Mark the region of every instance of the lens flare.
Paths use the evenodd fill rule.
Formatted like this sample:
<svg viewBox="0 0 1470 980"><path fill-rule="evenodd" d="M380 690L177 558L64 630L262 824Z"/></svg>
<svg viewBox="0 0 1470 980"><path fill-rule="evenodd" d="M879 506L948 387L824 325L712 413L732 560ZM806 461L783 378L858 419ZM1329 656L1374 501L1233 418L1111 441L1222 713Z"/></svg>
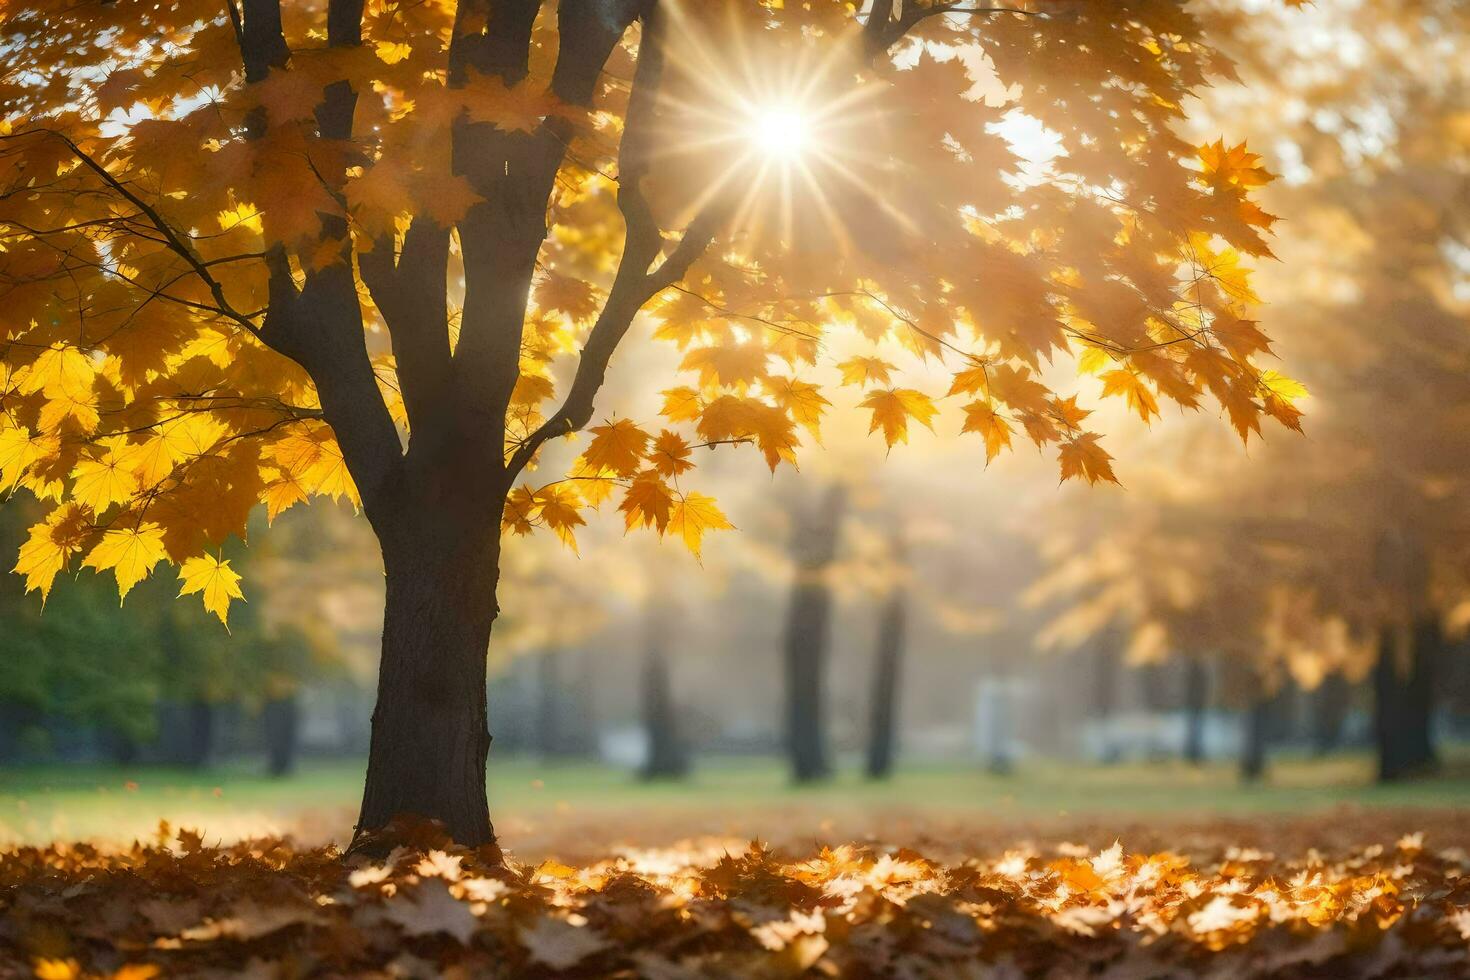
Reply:
<svg viewBox="0 0 1470 980"><path fill-rule="evenodd" d="M768 156L787 159L793 159L802 155L808 148L811 136L811 122L803 112L796 108L788 106L773 106L760 109L750 125L748 135L762 153Z"/></svg>

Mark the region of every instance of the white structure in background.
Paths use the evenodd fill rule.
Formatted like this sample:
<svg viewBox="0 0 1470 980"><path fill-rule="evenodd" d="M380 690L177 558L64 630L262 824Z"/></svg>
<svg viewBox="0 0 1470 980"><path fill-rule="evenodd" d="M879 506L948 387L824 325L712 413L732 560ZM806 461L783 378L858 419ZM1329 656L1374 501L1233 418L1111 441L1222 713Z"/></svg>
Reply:
<svg viewBox="0 0 1470 980"><path fill-rule="evenodd" d="M971 744L976 754L993 768L1004 769L1020 760L1025 754L1026 747L1019 724L1032 700L1033 685L1025 679L1005 676L989 676L976 682Z"/></svg>

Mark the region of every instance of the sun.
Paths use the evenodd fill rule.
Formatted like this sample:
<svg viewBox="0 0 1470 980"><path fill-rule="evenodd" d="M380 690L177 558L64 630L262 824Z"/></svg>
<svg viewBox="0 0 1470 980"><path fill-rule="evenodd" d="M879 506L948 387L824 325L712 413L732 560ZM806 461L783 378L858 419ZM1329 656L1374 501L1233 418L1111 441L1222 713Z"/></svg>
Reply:
<svg viewBox="0 0 1470 980"><path fill-rule="evenodd" d="M765 156L787 159L799 158L807 150L811 140L812 123L808 115L798 108L787 105L775 105L760 108L755 113L748 130L748 137Z"/></svg>

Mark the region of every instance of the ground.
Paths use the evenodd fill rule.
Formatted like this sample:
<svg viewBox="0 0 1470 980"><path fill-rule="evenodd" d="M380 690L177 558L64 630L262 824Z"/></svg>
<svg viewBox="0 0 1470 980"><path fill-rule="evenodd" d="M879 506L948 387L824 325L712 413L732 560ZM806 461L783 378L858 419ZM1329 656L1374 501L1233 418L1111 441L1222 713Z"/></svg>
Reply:
<svg viewBox="0 0 1470 980"><path fill-rule="evenodd" d="M0 773L0 948L0 976L115 977L252 975L777 977L807 975L950 977L1104 976L1463 977L1470 971L1470 774L1457 755L1442 778L1376 788L1368 758L1280 759L1263 785L1240 787L1229 766L1133 765L1093 768L1036 764L1002 777L961 766L910 766L889 783L871 784L850 776L816 789L793 789L773 762L707 762L690 783L642 785L625 774L580 765L492 764L491 796L510 861L496 867L418 827L388 861L344 861L332 843L350 826L361 766L312 763L291 779L271 780L237 768L203 773L54 767Z"/></svg>
<svg viewBox="0 0 1470 980"><path fill-rule="evenodd" d="M795 789L778 763L767 760L707 760L687 782L643 784L620 770L584 764L543 764L533 759L495 759L490 768L491 809L505 844L527 859L598 857L604 847L618 843L653 846L688 837L718 836L798 846L835 840L948 836L958 844L996 844L1019 838L1045 839L1092 830L1108 833L1224 821L1249 827L1284 827L1294 818L1383 811L1387 821L1413 831L1419 811L1437 813L1470 806L1470 749L1454 750L1443 777L1379 787L1372 780L1372 759L1363 753L1321 759L1281 757L1261 784L1242 785L1227 762L1197 768L1173 761L1101 767L1038 762L1001 777L961 763L905 765L889 782L865 782L851 767L828 785ZM259 767L235 766L196 772L156 768L51 766L0 771L0 844L95 839L121 844L151 836L159 820L199 829L212 842L266 834L290 834L306 844L344 843L361 793L361 761L308 761L296 775L278 780L261 775Z"/></svg>

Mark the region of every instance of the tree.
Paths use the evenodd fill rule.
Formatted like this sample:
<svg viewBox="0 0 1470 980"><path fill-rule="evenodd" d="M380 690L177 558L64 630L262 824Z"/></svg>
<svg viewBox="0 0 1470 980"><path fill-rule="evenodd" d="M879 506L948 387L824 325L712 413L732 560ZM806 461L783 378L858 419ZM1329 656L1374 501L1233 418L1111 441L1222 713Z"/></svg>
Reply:
<svg viewBox="0 0 1470 980"><path fill-rule="evenodd" d="M1300 360L1318 406L1313 438L1304 444L1265 446L1247 468L1212 452L1208 465L1187 471L1176 460L1207 451L1208 433L1187 425L1178 455L1133 485L1129 505L1108 513L1104 531L1093 512L1051 544L1058 585L1081 588L1068 622L1083 631L1116 616L1133 624L1140 653L1195 655L1202 649L1222 651L1241 677L1258 676L1239 691L1267 697L1288 676L1309 689L1338 672L1352 679L1371 675L1381 777L1391 779L1431 766L1435 662L1445 655L1444 633L1468 598L1470 488L1463 467L1470 439L1470 333L1463 258L1470 233L1463 207L1470 140L1462 126L1470 75L1459 61L1444 66L1417 53L1436 46L1463 44L1470 25L1464 4L1403 0L1356 11L1327 5L1248 19L1228 32L1243 54L1245 86L1227 100L1236 123L1287 140L1300 164L1270 204L1296 219L1277 244L1292 271L1289 281L1264 280L1261 292L1281 310L1275 335ZM1330 69L1286 40L1304 32L1362 43L1361 56ZM1380 133L1373 119L1394 120Z"/></svg>
<svg viewBox="0 0 1470 980"><path fill-rule="evenodd" d="M895 533L891 545L894 578L882 603L876 635L870 704L868 739L865 770L868 779L887 779L891 774L898 740L898 713L903 657L906 644L905 629L909 598L904 580L906 548L901 535Z"/></svg>
<svg viewBox="0 0 1470 980"><path fill-rule="evenodd" d="M1005 9L934 3L670 3L663 0L516 0L402 3L167 0L147 6L49 0L8 8L0 194L4 303L0 476L55 504L23 548L17 569L42 596L71 563L114 573L123 594L165 560L222 620L239 586L216 550L261 502L272 516L312 495L359 503L381 546L387 587L379 688L357 844L375 849L398 814L439 819L462 844L493 843L484 790L488 738L484 678L503 538L547 527L572 546L585 512L615 494L627 525L676 536L697 552L705 532L730 524L710 498L684 487L696 447L753 445L771 468L790 461L829 408L826 351L857 346L838 367L890 447L939 414L934 395L910 385L889 356L945 366L964 421L993 459L1019 432L1056 451L1063 479L1113 480L1111 459L1076 399L1053 390L1042 366L1068 352L1146 419L1164 398L1192 408L1213 396L1244 437L1267 415L1295 428L1294 386L1253 362L1266 343L1249 320L1253 296L1241 254L1264 256L1271 218L1248 195L1271 176L1243 145L1190 146L1175 134L1187 96L1229 69L1189 11L1172 0L1103 4L1042 0ZM691 383L666 389L659 430L596 409L611 359L646 309L658 335L682 347ZM1004 134L1020 119L1053 132L1061 153L1030 168ZM591 426L576 462L557 462L562 441ZM554 467L565 476L535 485L516 481Z"/></svg>
<svg viewBox="0 0 1470 980"><path fill-rule="evenodd" d="M640 685L641 714L647 745L646 755L639 774L645 780L682 779L688 775L690 764L688 749L682 734L679 719L679 705L674 692L668 653L669 618L649 609Z"/></svg>
<svg viewBox="0 0 1470 980"><path fill-rule="evenodd" d="M845 488L836 484L827 490L816 505L809 504L793 523L791 544L791 592L783 639L786 703L785 742L794 782L807 783L827 779L833 774L827 735L827 680L833 599L830 581L847 505Z"/></svg>

